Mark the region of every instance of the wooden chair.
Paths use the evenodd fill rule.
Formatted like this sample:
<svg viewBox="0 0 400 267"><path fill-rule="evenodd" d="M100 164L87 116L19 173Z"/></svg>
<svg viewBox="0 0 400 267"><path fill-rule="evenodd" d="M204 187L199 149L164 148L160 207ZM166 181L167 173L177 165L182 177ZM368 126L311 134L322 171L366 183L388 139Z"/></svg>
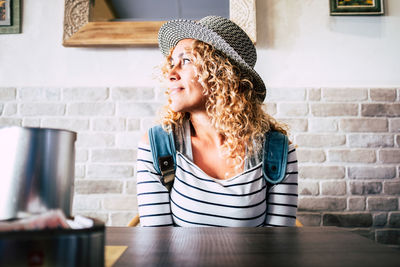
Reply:
<svg viewBox="0 0 400 267"><path fill-rule="evenodd" d="M136 215L128 224L127 226L130 227L136 227L140 222L140 220L139 215ZM296 227L303 227L303 225L297 218L296 221Z"/></svg>

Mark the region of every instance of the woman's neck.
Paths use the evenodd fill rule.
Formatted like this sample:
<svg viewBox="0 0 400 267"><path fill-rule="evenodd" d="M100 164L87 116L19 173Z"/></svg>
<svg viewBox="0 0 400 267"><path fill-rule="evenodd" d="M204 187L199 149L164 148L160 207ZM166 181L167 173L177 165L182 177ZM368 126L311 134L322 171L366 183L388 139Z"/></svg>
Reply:
<svg viewBox="0 0 400 267"><path fill-rule="evenodd" d="M203 142L208 142L213 144L217 146L221 146L223 142L223 137L218 132L212 124L210 118L206 113L207 112L197 112L199 113L194 113L190 114L190 119L191 125L193 129L192 134L192 138L197 138L197 139L202 141Z"/></svg>

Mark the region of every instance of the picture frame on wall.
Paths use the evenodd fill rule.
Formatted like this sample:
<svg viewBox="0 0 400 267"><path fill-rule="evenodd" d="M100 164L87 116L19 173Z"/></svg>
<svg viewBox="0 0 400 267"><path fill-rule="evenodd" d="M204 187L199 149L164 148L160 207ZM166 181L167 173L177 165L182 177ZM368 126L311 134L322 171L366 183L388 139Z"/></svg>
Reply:
<svg viewBox="0 0 400 267"><path fill-rule="evenodd" d="M330 0L330 15L334 16L340 15L338 16L347 15L384 15L384 7L383 0Z"/></svg>
<svg viewBox="0 0 400 267"><path fill-rule="evenodd" d="M0 0L0 34L11 34L20 33L21 31L21 0Z"/></svg>

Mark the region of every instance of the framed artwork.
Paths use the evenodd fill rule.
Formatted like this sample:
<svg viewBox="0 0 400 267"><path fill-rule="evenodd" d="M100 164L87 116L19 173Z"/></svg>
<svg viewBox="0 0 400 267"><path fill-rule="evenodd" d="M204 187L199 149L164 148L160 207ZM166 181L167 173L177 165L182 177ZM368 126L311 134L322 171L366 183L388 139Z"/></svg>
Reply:
<svg viewBox="0 0 400 267"><path fill-rule="evenodd" d="M21 6L20 3L21 0L0 0L0 34L8 34L19 33L21 32L20 21L21 16L20 15Z"/></svg>
<svg viewBox="0 0 400 267"><path fill-rule="evenodd" d="M383 0L330 0L330 15L384 15L384 7Z"/></svg>

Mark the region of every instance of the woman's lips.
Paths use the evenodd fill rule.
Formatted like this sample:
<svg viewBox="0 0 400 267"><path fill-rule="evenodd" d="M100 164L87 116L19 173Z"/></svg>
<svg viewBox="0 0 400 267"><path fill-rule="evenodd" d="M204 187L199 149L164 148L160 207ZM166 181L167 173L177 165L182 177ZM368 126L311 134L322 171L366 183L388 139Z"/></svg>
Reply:
<svg viewBox="0 0 400 267"><path fill-rule="evenodd" d="M176 88L171 88L170 91L170 95L176 94L184 90L184 88L182 87L174 87Z"/></svg>

